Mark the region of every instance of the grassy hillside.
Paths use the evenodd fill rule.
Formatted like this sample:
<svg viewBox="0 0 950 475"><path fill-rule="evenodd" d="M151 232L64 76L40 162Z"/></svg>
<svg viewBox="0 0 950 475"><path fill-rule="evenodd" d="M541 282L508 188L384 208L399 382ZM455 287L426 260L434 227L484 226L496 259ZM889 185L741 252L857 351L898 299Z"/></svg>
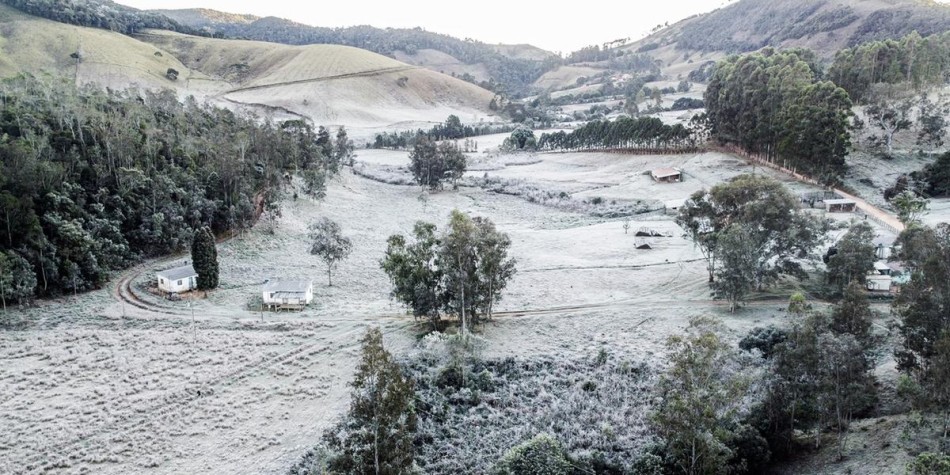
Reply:
<svg viewBox="0 0 950 475"><path fill-rule="evenodd" d="M273 113L278 117L306 116L321 124L368 128L384 127L403 122L423 123L444 121L449 114L455 114L467 121L486 118L492 93L466 82L357 48L333 45L292 46L261 42L204 38L151 29L134 38L110 31L62 24L27 15L6 6L0 6L0 76L6 77L22 73L65 78L78 83L94 82L111 87L171 88L181 97L188 95L237 108L250 108L262 114ZM176 81L165 76L169 68L180 72Z"/></svg>
<svg viewBox="0 0 950 475"><path fill-rule="evenodd" d="M441 122L450 114L456 114L467 121L486 117L489 103L493 96L490 92L469 83L425 69L412 66L378 54L352 47L333 45L288 46L274 43L238 40L210 39L160 31L151 31L138 37L176 56L188 67L202 74L228 82L230 88L213 96L232 103L259 104L312 118L317 123L344 124L350 127L376 127L405 122Z"/></svg>
<svg viewBox="0 0 950 475"><path fill-rule="evenodd" d="M560 61L554 54L529 45L490 45L476 41L467 41L447 35L426 31L420 28L380 28L364 25L342 28L317 27L275 17L256 17L248 15L237 15L202 9L182 10L157 10L149 12L163 15L189 27L198 29L209 35L265 41L292 45L333 44L359 47L439 72L461 76L468 74L470 80L489 87L496 87L516 95L526 92L532 82Z"/></svg>

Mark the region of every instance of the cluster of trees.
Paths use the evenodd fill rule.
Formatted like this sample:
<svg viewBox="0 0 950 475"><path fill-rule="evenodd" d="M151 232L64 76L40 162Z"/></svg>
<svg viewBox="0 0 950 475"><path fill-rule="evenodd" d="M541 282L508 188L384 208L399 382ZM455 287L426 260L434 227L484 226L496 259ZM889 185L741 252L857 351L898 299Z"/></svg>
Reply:
<svg viewBox="0 0 950 475"><path fill-rule="evenodd" d="M457 182L464 174L467 168L467 158L455 142L445 141L438 143L424 137L417 141L409 155L410 161L410 170L416 183L431 190L443 189L446 181L452 181L453 187L457 187Z"/></svg>
<svg viewBox="0 0 950 475"><path fill-rule="evenodd" d="M800 450L801 434L812 437L814 447L821 446L823 432L831 430L837 435L836 450L840 457L845 448L847 430L853 418L867 412L877 401L872 357L874 342L870 329L872 316L864 288L856 283L849 286L844 298L828 315L810 311L810 307L800 293L790 300L789 312L794 319L788 330L771 327L753 329L739 344L740 349L753 354L742 354L721 339L718 323L708 319L693 320L686 336L672 337L668 344L671 354L671 366L661 378L657 388L661 399L652 416L653 430L660 438L658 465L669 473L762 473L771 461L787 457Z"/></svg>
<svg viewBox="0 0 950 475"><path fill-rule="evenodd" d="M280 124L197 103L193 98L181 103L173 92L104 91L89 85L79 90L72 84L21 77L0 82L0 248L20 299L86 290L100 286L111 272L127 266L143 257L162 255L188 247L192 242L193 230L208 226L215 235L249 226L261 210L275 207L288 180L295 172L304 176L307 190L319 196L326 176L338 170L340 158L326 129L318 133L309 124L299 121Z"/></svg>
<svg viewBox="0 0 950 475"><path fill-rule="evenodd" d="M444 123L438 124L427 130L418 129L414 131L408 130L397 132L383 132L376 135L370 148L383 149L406 149L414 147L416 142L423 138L436 141L443 140L455 140L493 134L510 132L516 129L518 125L506 124L491 124L463 125L458 117L451 114Z"/></svg>
<svg viewBox="0 0 950 475"><path fill-rule="evenodd" d="M669 126L656 117L643 117L637 118L621 117L613 121L601 120L590 122L568 133L563 131L542 134L536 143L540 150L589 150L622 148L677 149L697 147L697 139L691 130L680 124Z"/></svg>
<svg viewBox="0 0 950 475"><path fill-rule="evenodd" d="M763 175L739 175L728 182L694 193L681 209L676 221L686 232L686 236L699 248L706 259L710 285L715 296L729 301L733 310L745 299L749 292L770 286L782 275L805 277L803 264L816 258L814 250L823 240L829 224L800 210L800 202L780 183Z"/></svg>
<svg viewBox="0 0 950 475"><path fill-rule="evenodd" d="M873 85L880 83L895 84L908 83L916 89L933 85L941 85L950 81L950 32L943 32L923 37L915 31L898 40L890 39L865 43L854 47L841 50L836 54L827 74L828 79L845 89L856 103L868 99Z"/></svg>
<svg viewBox="0 0 950 475"><path fill-rule="evenodd" d="M771 160L785 160L789 166L801 169L824 181L833 182L843 173L847 154L851 143L850 132L851 100L845 90L828 81L819 81L820 71L813 53L801 50L775 51L767 49L760 53L731 57L717 64L704 97L711 136L722 142L736 144L751 153L763 154Z"/></svg>
<svg viewBox="0 0 950 475"><path fill-rule="evenodd" d="M899 369L909 377L916 386L909 395L920 408L933 409L944 414L944 438L950 429L950 338L950 226L942 223L933 229L911 221L898 238L899 252L897 258L901 260L910 273L910 282L903 286L892 307L900 318L901 347L895 354Z"/></svg>
<svg viewBox="0 0 950 475"><path fill-rule="evenodd" d="M207 35L199 30L186 26L160 13L142 11L115 3L92 0L5 0L1 2L29 14L59 22L82 26L109 30L131 35L146 29L160 29L195 35Z"/></svg>
<svg viewBox="0 0 950 475"><path fill-rule="evenodd" d="M392 296L410 309L414 317L428 319L435 325L443 313L459 316L464 330L471 324L476 324L485 318L491 318L493 305L502 297L502 292L515 271L515 260L507 256L511 241L507 234L498 231L489 219L481 217L471 217L457 210L452 212L446 232L438 233L435 225L423 222L415 223L412 243L403 235L394 235L389 238L385 257L380 263L393 285Z"/></svg>

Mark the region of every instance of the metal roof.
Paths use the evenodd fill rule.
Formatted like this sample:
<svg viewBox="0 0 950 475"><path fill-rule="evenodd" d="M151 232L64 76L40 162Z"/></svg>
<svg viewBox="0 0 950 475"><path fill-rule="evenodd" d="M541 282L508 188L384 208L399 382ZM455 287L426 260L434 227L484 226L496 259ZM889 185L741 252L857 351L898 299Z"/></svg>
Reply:
<svg viewBox="0 0 950 475"><path fill-rule="evenodd" d="M191 264L179 267L165 270L157 272L157 276L165 278L169 280L178 280L195 276L198 276Z"/></svg>
<svg viewBox="0 0 950 475"><path fill-rule="evenodd" d="M849 199L827 199L823 201L828 205L837 205L852 204L856 204L856 201Z"/></svg>
<svg viewBox="0 0 950 475"><path fill-rule="evenodd" d="M654 177L661 178L680 175L682 173L675 168L665 167L664 168L660 168L652 170L651 173Z"/></svg>
<svg viewBox="0 0 950 475"><path fill-rule="evenodd" d="M312 280L276 280L264 283L262 287L264 292L275 292L304 293L312 286Z"/></svg>

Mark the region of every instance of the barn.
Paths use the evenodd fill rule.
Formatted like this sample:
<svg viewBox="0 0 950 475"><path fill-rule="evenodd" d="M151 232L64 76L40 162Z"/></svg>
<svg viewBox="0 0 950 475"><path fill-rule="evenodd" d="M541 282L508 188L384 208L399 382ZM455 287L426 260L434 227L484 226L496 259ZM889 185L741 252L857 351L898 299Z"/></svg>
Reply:
<svg viewBox="0 0 950 475"><path fill-rule="evenodd" d="M675 168L665 167L652 170L651 173L652 180L662 183L673 183L682 181L682 175L681 171Z"/></svg>
<svg viewBox="0 0 950 475"><path fill-rule="evenodd" d="M307 306L313 299L313 285L312 280L275 280L265 282L262 289L262 304L269 309L278 310L290 309L297 310L301 310Z"/></svg>
<svg viewBox="0 0 950 475"><path fill-rule="evenodd" d="M191 291L197 288L197 274L191 264L181 266L157 272L156 275L159 290L166 293L178 293Z"/></svg>

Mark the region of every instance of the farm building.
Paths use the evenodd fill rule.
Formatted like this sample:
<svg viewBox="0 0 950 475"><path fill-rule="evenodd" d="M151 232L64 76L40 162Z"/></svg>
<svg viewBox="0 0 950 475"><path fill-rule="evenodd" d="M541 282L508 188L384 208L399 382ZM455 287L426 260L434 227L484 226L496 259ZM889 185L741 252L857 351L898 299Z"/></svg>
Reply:
<svg viewBox="0 0 950 475"><path fill-rule="evenodd" d="M847 213L854 212L857 204L854 200L846 199L828 199L824 200L826 211L831 212L843 212Z"/></svg>
<svg viewBox="0 0 950 475"><path fill-rule="evenodd" d="M885 275L873 274L867 276L866 285L868 290L874 292L891 292L892 277Z"/></svg>
<svg viewBox="0 0 950 475"><path fill-rule="evenodd" d="M191 291L197 288L197 274L192 265L188 264L182 266L157 272L156 275L159 290L168 293L178 293Z"/></svg>
<svg viewBox="0 0 950 475"><path fill-rule="evenodd" d="M652 180L662 183L673 183L682 181L682 175L681 171L675 168L665 167L652 170L651 173Z"/></svg>
<svg viewBox="0 0 950 475"><path fill-rule="evenodd" d="M263 305L270 309L278 310L289 309L301 310L313 300L313 287L312 280L276 280L263 283L262 298Z"/></svg>

